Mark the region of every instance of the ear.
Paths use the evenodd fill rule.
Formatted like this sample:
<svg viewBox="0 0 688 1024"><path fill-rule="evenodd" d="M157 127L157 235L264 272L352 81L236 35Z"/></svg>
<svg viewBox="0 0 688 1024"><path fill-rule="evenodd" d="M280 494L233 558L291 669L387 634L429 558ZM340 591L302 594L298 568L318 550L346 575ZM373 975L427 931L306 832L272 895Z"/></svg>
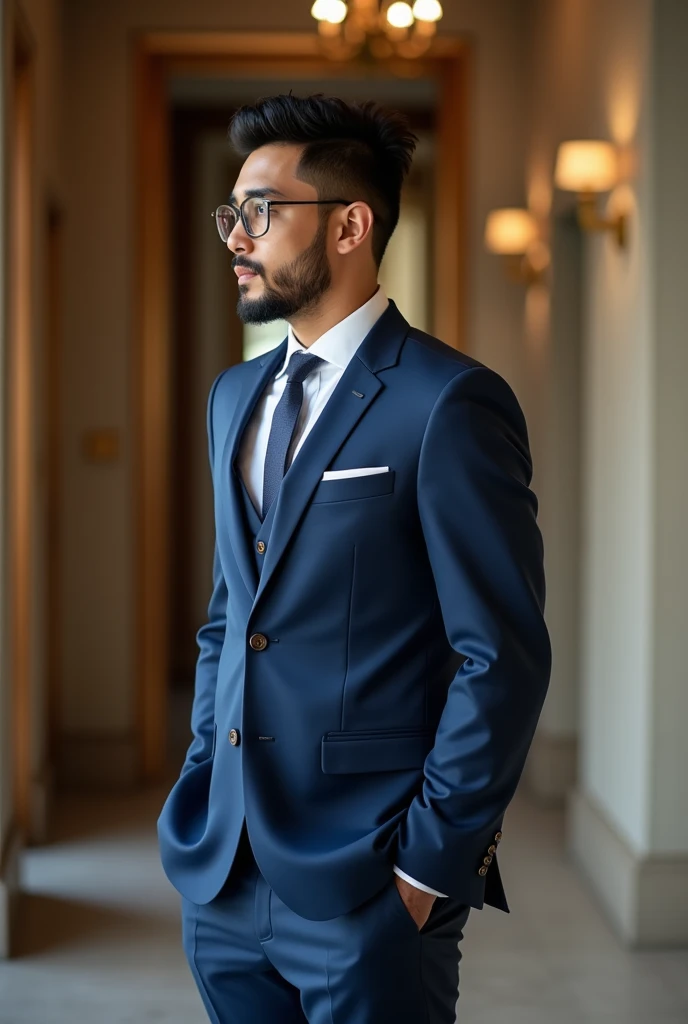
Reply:
<svg viewBox="0 0 688 1024"><path fill-rule="evenodd" d="M363 201L356 201L340 211L337 220L337 230L335 238L337 252L344 254L349 253L364 243L367 238L372 246L372 233L374 222L374 215L370 206Z"/></svg>

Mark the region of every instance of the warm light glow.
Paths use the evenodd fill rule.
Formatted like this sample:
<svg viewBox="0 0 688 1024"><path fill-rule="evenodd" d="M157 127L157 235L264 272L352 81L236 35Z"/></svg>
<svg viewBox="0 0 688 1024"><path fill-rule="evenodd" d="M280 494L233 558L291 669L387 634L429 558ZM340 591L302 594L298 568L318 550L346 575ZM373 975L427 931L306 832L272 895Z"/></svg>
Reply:
<svg viewBox="0 0 688 1024"><path fill-rule="evenodd" d="M589 140L577 140L562 143L559 147L555 170L555 183L559 188L578 192L598 192L607 191L613 187L618 179L618 163L616 149L610 142Z"/></svg>
<svg viewBox="0 0 688 1024"><path fill-rule="evenodd" d="M392 3L388 9L386 15L387 20L389 24L396 28L406 28L413 24L414 18L413 13L409 4L403 0L397 0L397 2Z"/></svg>
<svg viewBox="0 0 688 1024"><path fill-rule="evenodd" d="M346 18L347 12L347 4L342 0L315 0L311 9L311 14L316 20L328 22L332 24L340 24Z"/></svg>
<svg viewBox="0 0 688 1024"><path fill-rule="evenodd" d="M419 20L433 22L440 20L444 14L439 0L415 0L412 10L413 16Z"/></svg>
<svg viewBox="0 0 688 1024"><path fill-rule="evenodd" d="M527 189L526 194L527 200L526 204L528 208L539 221L544 222L549 218L552 206L553 192L553 187L551 165L551 158L549 152L536 152L531 155L527 171Z"/></svg>
<svg viewBox="0 0 688 1024"><path fill-rule="evenodd" d="M538 238L533 240L527 249L526 255L531 268L538 273L542 273L549 265L551 261L551 256L549 246Z"/></svg>
<svg viewBox="0 0 688 1024"><path fill-rule="evenodd" d="M519 208L504 208L491 211L487 218L485 232L485 244L490 251L501 254L524 254L537 237L538 231L536 220L529 211Z"/></svg>

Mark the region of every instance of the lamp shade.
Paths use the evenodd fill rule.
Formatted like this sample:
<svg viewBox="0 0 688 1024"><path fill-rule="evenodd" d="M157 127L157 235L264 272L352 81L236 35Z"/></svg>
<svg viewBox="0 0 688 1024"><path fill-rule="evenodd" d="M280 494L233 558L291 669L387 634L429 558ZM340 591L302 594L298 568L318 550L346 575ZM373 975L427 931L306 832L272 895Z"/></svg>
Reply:
<svg viewBox="0 0 688 1024"><path fill-rule="evenodd" d="M618 168L616 148L610 143L605 141L587 140L575 140L561 143L558 149L555 171L555 184L561 189L579 192L600 192L610 190L618 181Z"/></svg>
<svg viewBox="0 0 688 1024"><path fill-rule="evenodd" d="M485 243L488 250L500 254L523 254L535 239L538 232L536 220L528 210L519 208L500 208L490 212L486 221L485 234Z"/></svg>

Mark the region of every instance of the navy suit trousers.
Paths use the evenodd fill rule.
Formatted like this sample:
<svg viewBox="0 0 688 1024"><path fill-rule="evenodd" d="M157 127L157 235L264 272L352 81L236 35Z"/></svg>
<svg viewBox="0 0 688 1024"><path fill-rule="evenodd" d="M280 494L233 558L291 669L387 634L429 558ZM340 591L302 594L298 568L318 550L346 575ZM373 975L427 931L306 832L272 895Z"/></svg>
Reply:
<svg viewBox="0 0 688 1024"><path fill-rule="evenodd" d="M207 904L197 904L182 896L182 934L184 950L210 1020L219 1024L455 1024L458 994L460 941L471 907L452 898L436 898L427 921L420 930L404 905L391 870L389 882L369 899L347 913L319 922L299 916L281 901L261 873L254 859L244 824L238 853L223 889Z"/></svg>

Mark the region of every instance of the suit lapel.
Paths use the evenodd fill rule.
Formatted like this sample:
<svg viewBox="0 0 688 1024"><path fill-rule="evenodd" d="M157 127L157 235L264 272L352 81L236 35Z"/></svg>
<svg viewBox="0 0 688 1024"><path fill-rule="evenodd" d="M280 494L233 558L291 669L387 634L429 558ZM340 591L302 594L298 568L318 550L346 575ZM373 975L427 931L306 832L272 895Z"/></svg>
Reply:
<svg viewBox="0 0 688 1024"><path fill-rule="evenodd" d="M388 307L368 333L344 371L335 388L284 477L277 496L273 522L254 604L259 600L276 569L319 481L336 454L385 385L376 375L377 371L395 364L409 326L391 299Z"/></svg>
<svg viewBox="0 0 688 1024"><path fill-rule="evenodd" d="M232 471L242 436L257 402L271 378L282 364L287 350L287 338L276 348L256 361L255 366L246 376L226 438L221 460L221 485L229 499L219 505L226 508L227 537L247 589L255 605L275 571L321 477L347 438L385 385L376 374L383 369L395 365L409 325L391 299L387 308L370 330L347 366L325 406L283 479L276 499L272 526L257 590L255 559L246 534L243 515L243 499L238 472Z"/></svg>

